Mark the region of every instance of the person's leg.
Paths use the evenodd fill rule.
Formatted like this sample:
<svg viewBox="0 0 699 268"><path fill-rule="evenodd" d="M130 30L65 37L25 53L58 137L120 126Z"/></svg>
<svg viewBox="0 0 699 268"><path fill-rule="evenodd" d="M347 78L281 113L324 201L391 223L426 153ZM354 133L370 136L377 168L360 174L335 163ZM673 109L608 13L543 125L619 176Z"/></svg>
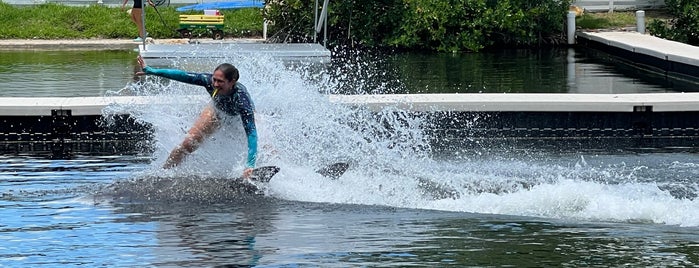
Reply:
<svg viewBox="0 0 699 268"><path fill-rule="evenodd" d="M132 8L131 15L131 19L135 24L137 27L139 33L139 37L144 38L145 38L144 30L143 28L142 13L142 9L140 8Z"/></svg>
<svg viewBox="0 0 699 268"><path fill-rule="evenodd" d="M215 109L210 105L204 109L194 124L181 144L173 149L163 166L163 168L170 168L179 165L187 154L191 153L196 150L203 140L215 132L219 128L220 123L217 117Z"/></svg>

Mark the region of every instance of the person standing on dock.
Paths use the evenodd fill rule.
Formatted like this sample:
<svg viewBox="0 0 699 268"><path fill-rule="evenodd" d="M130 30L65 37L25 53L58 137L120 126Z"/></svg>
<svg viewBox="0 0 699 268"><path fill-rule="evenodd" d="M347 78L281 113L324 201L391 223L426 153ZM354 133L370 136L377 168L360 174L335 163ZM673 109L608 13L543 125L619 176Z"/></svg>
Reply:
<svg viewBox="0 0 699 268"><path fill-rule="evenodd" d="M238 82L240 72L232 64L224 63L215 68L213 74L188 72L176 69L157 69L146 65L144 59L139 55L136 60L143 70L136 75L154 75L167 78L181 82L204 87L211 97L211 104L205 107L181 144L172 150L163 167L167 169L176 166L181 163L185 156L198 148L199 144L219 129L222 123L230 123L235 116L240 116L247 138L247 145L248 149L246 167L243 172L243 177L249 177L253 171L257 157L257 150L258 138L254 116L254 104L245 86Z"/></svg>
<svg viewBox="0 0 699 268"><path fill-rule="evenodd" d="M142 5L142 0L134 0L134 3L132 7L129 11L130 17L133 22L134 22L138 29L139 35L138 37L134 39L134 42L142 42L147 36L143 22L143 17L142 19L143 12ZM124 10L128 0L124 0L121 9ZM155 5L151 0L147 0L149 4L154 7Z"/></svg>

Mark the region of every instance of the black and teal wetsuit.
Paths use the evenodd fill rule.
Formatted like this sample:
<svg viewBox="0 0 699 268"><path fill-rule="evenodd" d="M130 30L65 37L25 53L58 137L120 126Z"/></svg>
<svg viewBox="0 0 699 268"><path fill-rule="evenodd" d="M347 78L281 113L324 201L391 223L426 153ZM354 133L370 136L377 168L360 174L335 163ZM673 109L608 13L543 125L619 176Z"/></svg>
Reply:
<svg viewBox="0 0 699 268"><path fill-rule="evenodd" d="M229 95L222 95L218 94L214 95L215 89L213 86L212 74L202 73L187 72L175 69L158 69L147 66L142 69L146 74L159 76L186 83L204 87L212 97L217 113L224 113L231 116L235 116L240 115L247 136L248 148L248 152L246 166L254 169L257 158L257 146L258 140L254 116L254 104L246 88L243 84L236 82L233 93Z"/></svg>

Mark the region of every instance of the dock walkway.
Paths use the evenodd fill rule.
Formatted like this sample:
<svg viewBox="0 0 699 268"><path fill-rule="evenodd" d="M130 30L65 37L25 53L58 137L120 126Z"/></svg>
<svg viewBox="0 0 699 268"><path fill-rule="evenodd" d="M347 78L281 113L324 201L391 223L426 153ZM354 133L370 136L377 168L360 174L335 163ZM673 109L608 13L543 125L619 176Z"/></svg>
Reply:
<svg viewBox="0 0 699 268"><path fill-rule="evenodd" d="M191 44L155 44L143 46L139 46L140 55L147 59L197 58L223 58L233 56L260 56L264 55L274 58L280 59L284 61L318 63L324 64L330 62L331 58L331 52L320 44L314 43L285 43L239 42L207 42L209 43Z"/></svg>
<svg viewBox="0 0 699 268"><path fill-rule="evenodd" d="M699 80L699 47L660 38L645 34L641 34L636 32L579 32L576 34L578 43L580 45L604 51L638 67L670 76L690 78L690 79Z"/></svg>
<svg viewBox="0 0 699 268"><path fill-rule="evenodd" d="M312 43L264 43L265 39L253 38L243 38L216 40L204 38L200 39L153 39L144 47L142 43L121 39L56 40L24 40L18 39L0 40L0 51L5 50L137 50L144 58L158 60L178 58L212 58L229 57L239 55L263 55L289 62L329 63L331 59L331 52L320 44Z"/></svg>
<svg viewBox="0 0 699 268"><path fill-rule="evenodd" d="M612 148L612 144L639 147L665 147L670 146L699 147L699 93L611 94L489 94L420 94L398 95L329 95L329 101L341 105L361 107L374 112L396 112L423 119L427 124L426 132L440 148L468 148L475 143L481 146L490 143L533 143L537 146L549 146L555 141L570 146ZM126 114L109 116L112 120L117 119L117 124L103 125L102 109L112 104L128 104L132 107L140 105L168 105L156 99L145 97L79 97L75 98L0 98L0 121L4 127L0 133L0 147L7 151L20 151L38 144L50 151L62 153L67 144L73 146L120 141L130 141L136 144L152 139L151 127L135 121ZM202 101L206 101L206 96L202 94Z"/></svg>

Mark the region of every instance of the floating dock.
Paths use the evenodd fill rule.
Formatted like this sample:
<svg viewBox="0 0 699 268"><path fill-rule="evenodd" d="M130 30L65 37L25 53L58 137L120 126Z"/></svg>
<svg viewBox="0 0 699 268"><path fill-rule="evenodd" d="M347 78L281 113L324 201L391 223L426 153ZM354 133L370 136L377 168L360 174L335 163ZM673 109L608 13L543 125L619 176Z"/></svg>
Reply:
<svg viewBox="0 0 699 268"><path fill-rule="evenodd" d="M438 148L463 148L493 144L500 146L552 146L554 141L570 146L584 148L612 148L616 145L635 148L652 147L699 147L699 93L616 94L421 94L399 95L329 95L329 100L336 104L365 108L375 112L389 111L423 119L426 124L425 130ZM52 154L61 154L88 149L119 152L125 151L111 143L125 143L147 147L152 138L151 126L134 121L127 113L110 117L112 124L106 124L101 112L109 104L148 105L167 105L158 99L147 97L82 97L77 98L0 98L0 111L3 128L0 134L0 146L5 152L46 151Z"/></svg>
<svg viewBox="0 0 699 268"><path fill-rule="evenodd" d="M362 107L378 112L393 107L401 111L408 111L411 115L425 119L428 126L426 132L432 136L437 147L455 148L473 146L537 147L559 147L592 149L631 148L692 147L699 146L699 93L612 94L420 94L398 95L334 95L329 97L333 102Z"/></svg>
<svg viewBox="0 0 699 268"><path fill-rule="evenodd" d="M396 94L374 95L329 95L332 102L364 107L374 111L381 111L387 107L391 107L414 112L550 112L554 113L597 112L616 112L620 113L643 112L678 112L699 111L699 93L650 93L628 94L563 94L541 93L476 93L472 94Z"/></svg>
<svg viewBox="0 0 699 268"><path fill-rule="evenodd" d="M576 35L578 44L583 46L600 50L608 53L634 66L664 75L682 78L687 78L695 81L699 79L699 47L660 38L635 32L578 32Z"/></svg>
<svg viewBox="0 0 699 268"><path fill-rule="evenodd" d="M143 45L139 45L139 52L141 56L147 59L162 59L189 58L222 58L234 56L267 56L289 62L329 63L331 59L331 52L320 44L312 43L250 43L206 42L208 43L188 44L147 44L144 49Z"/></svg>
<svg viewBox="0 0 699 268"><path fill-rule="evenodd" d="M142 97L121 97L117 98L101 97L76 97L74 98L0 98L0 123L3 127L0 132L0 151L7 153L23 153L28 152L37 153L59 158L68 157L74 152L101 153L114 154L143 152L149 149L152 138L152 129L147 125L137 122L127 114L114 115L108 120L102 116L102 110L112 103L123 103L148 105L156 101L151 99Z"/></svg>

